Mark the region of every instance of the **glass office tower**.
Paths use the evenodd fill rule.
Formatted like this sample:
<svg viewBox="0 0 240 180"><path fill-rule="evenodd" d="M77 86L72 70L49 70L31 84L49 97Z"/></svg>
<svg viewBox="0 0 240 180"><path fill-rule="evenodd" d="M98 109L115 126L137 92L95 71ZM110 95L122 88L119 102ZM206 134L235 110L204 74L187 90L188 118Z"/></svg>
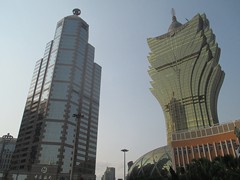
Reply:
<svg viewBox="0 0 240 180"><path fill-rule="evenodd" d="M79 17L80 9L74 9L73 14L64 18L57 23L54 39L47 44L43 58L37 61L34 71L31 84L26 103L25 109L23 115L15 150L12 161L10 174L13 179L19 178L26 179L78 179L95 179L95 171L97 139L100 90L101 72L101 68L98 64L94 63L94 47L88 43L89 26L84 20Z"/></svg>
<svg viewBox="0 0 240 180"><path fill-rule="evenodd" d="M200 15L198 14L191 20L182 25L182 24L177 21L176 16L173 16L173 21L169 28L167 33L159 37L151 38L147 40L151 51L148 57L150 65L149 74L152 79L151 84L152 86L151 91L161 105L165 116L167 132L168 144L171 140L171 133L177 131L195 129L214 125L219 122L217 114L217 104L218 96L224 77L224 73L219 65L220 49L216 41L208 20L204 14Z"/></svg>

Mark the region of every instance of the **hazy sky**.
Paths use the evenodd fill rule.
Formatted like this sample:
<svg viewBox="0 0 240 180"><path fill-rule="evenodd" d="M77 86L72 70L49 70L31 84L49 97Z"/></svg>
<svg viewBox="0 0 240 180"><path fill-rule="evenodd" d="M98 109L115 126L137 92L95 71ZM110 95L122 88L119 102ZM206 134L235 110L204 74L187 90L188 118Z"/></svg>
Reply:
<svg viewBox="0 0 240 180"><path fill-rule="evenodd" d="M149 64L147 58L149 51L146 39L150 37L155 37L166 33L171 21L171 8L175 8L178 21L184 23L198 13L206 13L208 19L221 49L220 65L226 74L219 97L218 108L220 122L232 121L240 118L239 100L240 85L239 81L240 75L240 60L238 55L240 51L240 0L204 0L198 1L188 0L89 0L13 0L9 1L1 1L0 8L0 20L1 24L0 35L0 79L1 85L0 92L0 136L9 133L17 137L35 62L43 56L46 43L53 39L57 22L64 17L72 14L72 8L80 8L82 12L81 17L90 25L89 41L95 48L95 62L102 66L102 79L101 86L100 109L96 173L99 180L108 165L116 168L116 178L123 178L123 154L120 150L124 148L130 149L127 155L127 161L134 160L153 149L166 145L166 134L164 117L160 105L149 90L150 86L148 71Z"/></svg>

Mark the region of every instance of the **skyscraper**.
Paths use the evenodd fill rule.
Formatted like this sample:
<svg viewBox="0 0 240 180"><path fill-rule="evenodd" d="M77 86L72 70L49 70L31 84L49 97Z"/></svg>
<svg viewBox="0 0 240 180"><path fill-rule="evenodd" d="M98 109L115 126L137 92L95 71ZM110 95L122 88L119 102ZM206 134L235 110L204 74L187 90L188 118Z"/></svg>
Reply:
<svg viewBox="0 0 240 180"><path fill-rule="evenodd" d="M191 20L183 24L179 23L176 18L175 14L173 14L172 23L169 28L167 33L158 37L148 39L148 43L151 51L148 58L151 65L149 73L152 79L151 85L152 85L151 91L152 93L160 103L164 113L166 122L168 143L170 142L172 132L184 130L191 130L211 126L219 122L217 114L217 104L218 96L224 77L224 73L219 65L220 49L217 44L213 33L205 14L200 15L198 14Z"/></svg>
<svg viewBox="0 0 240 180"><path fill-rule="evenodd" d="M89 26L84 20L79 17L80 13L80 9L74 9L73 14L64 18L58 22L53 40L47 43L43 58L37 61L35 67L23 115L15 150L12 161L10 175L14 178L31 179L95 179L96 150L97 146L98 117L99 109L101 71L101 67L94 62L94 47L88 43Z"/></svg>
<svg viewBox="0 0 240 180"><path fill-rule="evenodd" d="M158 178L163 179L167 168L168 173L173 171L169 169L181 170L191 163L193 159L198 159L203 158L212 161L217 157L230 156L239 157L239 138L240 120L235 120L232 122L218 124L217 107L217 101L219 92L225 75L218 63L220 55L220 50L215 40L215 36L210 28L209 23L205 14L198 14L191 20L183 24L179 23L176 18L175 14L173 14L173 20L166 34L158 37L148 39L148 43L151 51L148 58L151 65L149 72L152 79L152 86L151 91L162 107L165 117L167 129L167 145L153 150L143 155L134 162L129 169L128 174L128 180L141 178L150 179Z"/></svg>
<svg viewBox="0 0 240 180"><path fill-rule="evenodd" d="M105 171L103 176L102 176L101 180L115 180L116 179L115 176L115 168L113 167L107 167Z"/></svg>

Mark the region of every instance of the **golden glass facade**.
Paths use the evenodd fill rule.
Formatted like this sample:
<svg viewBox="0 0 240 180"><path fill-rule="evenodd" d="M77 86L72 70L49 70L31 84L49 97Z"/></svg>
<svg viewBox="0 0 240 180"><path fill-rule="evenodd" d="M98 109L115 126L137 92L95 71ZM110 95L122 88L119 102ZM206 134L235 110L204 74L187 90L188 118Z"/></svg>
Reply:
<svg viewBox="0 0 240 180"><path fill-rule="evenodd" d="M152 79L151 84L152 85L151 92L159 102L163 110L165 116L168 142L170 144L172 131L173 132L184 130L188 130L211 126L214 124L218 123L217 108L217 102L218 96L224 77L224 73L219 65L220 49L215 40L215 36L210 28L208 19L206 18L205 14L197 14L193 19L182 25L176 21L176 16L173 20L173 23L171 24L167 33L161 36L147 39L150 51L148 58L150 65L149 74Z"/></svg>

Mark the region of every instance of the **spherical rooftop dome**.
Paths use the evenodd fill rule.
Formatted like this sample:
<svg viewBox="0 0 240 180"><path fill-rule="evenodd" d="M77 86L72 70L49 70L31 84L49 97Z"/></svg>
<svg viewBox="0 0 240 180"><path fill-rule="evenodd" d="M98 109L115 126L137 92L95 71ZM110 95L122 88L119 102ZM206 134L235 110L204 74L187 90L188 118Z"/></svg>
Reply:
<svg viewBox="0 0 240 180"><path fill-rule="evenodd" d="M172 18L172 22L168 29L168 32L170 32L180 27L181 26L183 25L181 23L177 21L176 16L173 16Z"/></svg>
<svg viewBox="0 0 240 180"><path fill-rule="evenodd" d="M79 16L81 14L81 10L77 8L76 8L72 10L73 14L74 15Z"/></svg>
<svg viewBox="0 0 240 180"><path fill-rule="evenodd" d="M165 146L158 148L147 153L134 162L132 166L130 168L128 172L128 178L126 179L130 180L135 179L141 177L149 178L152 177L159 177L163 176L164 173L166 173L165 169L169 170L170 166L172 166L172 151L170 146Z"/></svg>

